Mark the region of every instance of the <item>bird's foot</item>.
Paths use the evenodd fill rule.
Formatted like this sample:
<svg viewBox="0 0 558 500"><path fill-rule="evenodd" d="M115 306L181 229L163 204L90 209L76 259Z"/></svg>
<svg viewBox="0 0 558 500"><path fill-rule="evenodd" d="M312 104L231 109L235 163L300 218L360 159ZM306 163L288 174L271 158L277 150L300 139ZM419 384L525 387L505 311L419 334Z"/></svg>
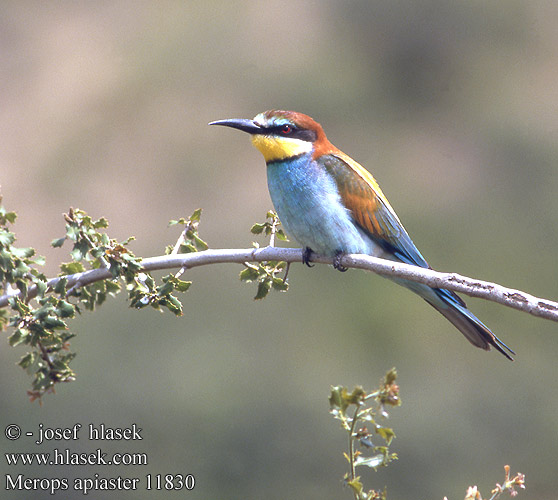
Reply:
<svg viewBox="0 0 558 500"><path fill-rule="evenodd" d="M341 260L345 254L341 251L337 251L333 260L333 268L341 272L345 272L349 269L348 268L340 264Z"/></svg>
<svg viewBox="0 0 558 500"><path fill-rule="evenodd" d="M310 247L305 247L303 251L302 258L302 263L309 267L313 267L315 266L311 264L311 258L313 251Z"/></svg>

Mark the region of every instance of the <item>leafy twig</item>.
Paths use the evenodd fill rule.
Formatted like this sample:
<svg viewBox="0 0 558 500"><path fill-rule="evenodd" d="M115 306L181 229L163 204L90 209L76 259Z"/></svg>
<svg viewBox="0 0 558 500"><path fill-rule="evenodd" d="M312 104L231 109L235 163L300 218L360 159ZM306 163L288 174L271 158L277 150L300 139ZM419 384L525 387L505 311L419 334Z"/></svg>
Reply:
<svg viewBox="0 0 558 500"><path fill-rule="evenodd" d="M462 276L454 273L444 273L366 255L348 254L339 261L345 267L368 270L387 277L398 277L440 288L445 288L474 297L481 298L552 321L558 321L558 302L536 297L525 292L496 284ZM235 263L272 261L283 261L287 263L302 262L302 250L291 248L266 247L262 248L230 249L211 249L190 254L168 255L141 259L142 270L150 271L185 267L189 268L222 263ZM84 284L106 279L110 275L103 269L96 269L92 271L67 275L68 281L74 284L79 280ZM312 254L312 263L332 264L334 259ZM0 296L0 308L8 306L8 297L15 295L19 296L21 291ZM32 284L27 291L30 297L36 296L37 290ZM49 286L56 283L59 278L48 280Z"/></svg>
<svg viewBox="0 0 558 500"><path fill-rule="evenodd" d="M349 464L349 472L344 475L345 482L352 490L355 500L386 500L386 489L381 492L374 490L365 491L359 476L356 475L356 466L366 466L375 469L380 466L386 466L392 461L397 459L397 454L389 452L389 447L395 435L392 429L383 425L379 422L378 417L384 419L388 418L387 406L399 406L401 402L399 396L399 388L396 382L396 369L388 371L378 390L367 395L362 387L358 386L351 392L341 386L332 387L329 399L330 405L330 412L336 419L340 420L343 428L348 433L348 452L344 454ZM374 436L378 436L383 440L383 444L377 446L373 442ZM367 456L361 449L365 448L371 455ZM354 405L352 416L347 415ZM359 443L361 450L354 449ZM373 430L369 431L369 425Z"/></svg>
<svg viewBox="0 0 558 500"><path fill-rule="evenodd" d="M257 292L254 299L259 300L265 298L271 289L284 292L288 290L287 276L289 264L279 260L271 260L252 264L246 261L243 263L246 268L239 275L241 281L257 283ZM276 238L284 241L288 241L286 236L282 229L280 228L281 224L276 213L272 211L267 211L267 220L263 223L254 224L251 228L251 233L257 235L262 233L270 238L269 247L274 247ZM254 242L254 248L259 248L258 244ZM282 278L279 274L284 273Z"/></svg>
<svg viewBox="0 0 558 500"><path fill-rule="evenodd" d="M515 488L525 489L525 474L517 473L514 477L510 477L510 465L504 465L505 475L505 480L501 486L498 482L495 488L491 491L492 495L488 500L496 500L502 493L507 492L513 497L517 496L518 492ZM481 493L478 490L477 486L469 486L464 500L483 500ZM443 500L447 500L446 496Z"/></svg>
<svg viewBox="0 0 558 500"><path fill-rule="evenodd" d="M70 254L72 261L60 265L61 274L48 280L38 269L44 262L44 258L35 256L34 248L15 248L15 235L8 228L16 220L16 213L6 211L0 204L0 286L4 293L0 297L0 327L12 326L13 332L9 339L11 345L27 344L33 349L20 360L21 366L35 373L32 395L39 397L57 382L73 380L74 376L68 365L75 354L68 351L68 342L73 335L68 330L67 322L83 309L92 310L103 303L109 295L116 295L125 285L132 307L141 308L149 306L159 310L167 309L177 315L182 315L182 304L173 293L187 291L192 283L179 278L188 268L219 263L239 263L245 267L240 274L240 280L257 283L256 300L264 297L273 289L284 292L288 289L287 276L290 263L303 261L303 253L300 249L280 248L271 245L286 238L276 214L268 211L266 221L252 226L252 233L268 236L271 244L261 249L256 243L251 249L208 249L207 243L197 234L202 210L196 210L190 218L171 221L170 225L183 225L182 232L176 244L166 248L167 255L142 259L134 255L128 245L134 238L119 242L109 237L105 231L109 222L104 218L94 220L82 210L72 209L65 215L66 235L51 242L54 247L61 247L67 240L73 245ZM535 297L524 292L454 274L443 273L365 255L345 255L339 261L342 266L369 270L388 277L406 279L487 299L558 322L558 303ZM179 269L178 273L162 277L159 285L149 273L161 269ZM313 254L312 262L331 264L333 259Z"/></svg>

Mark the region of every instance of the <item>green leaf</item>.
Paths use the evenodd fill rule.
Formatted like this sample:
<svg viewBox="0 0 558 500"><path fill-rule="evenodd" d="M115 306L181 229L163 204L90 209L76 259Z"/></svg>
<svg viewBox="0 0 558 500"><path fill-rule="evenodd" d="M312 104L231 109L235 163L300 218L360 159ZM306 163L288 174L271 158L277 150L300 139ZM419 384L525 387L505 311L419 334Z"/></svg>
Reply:
<svg viewBox="0 0 558 500"><path fill-rule="evenodd" d="M81 241L79 241L74 244L74 247L70 254L71 255L73 260L78 261L79 261L83 260L86 256L89 250L89 246L87 242Z"/></svg>
<svg viewBox="0 0 558 500"><path fill-rule="evenodd" d="M191 281L183 281L171 274L170 274L162 278L162 281L166 284L171 285L173 289L180 292L184 292L188 290L192 283Z"/></svg>
<svg viewBox="0 0 558 500"><path fill-rule="evenodd" d="M12 248L12 254L16 257L22 259L26 259L33 256L35 254L35 250L30 247L26 247L28 248Z"/></svg>
<svg viewBox="0 0 558 500"><path fill-rule="evenodd" d="M39 355L35 352L30 352L23 356L22 358L18 363L18 365L24 369L26 369L30 367L36 360L38 356Z"/></svg>
<svg viewBox="0 0 558 500"><path fill-rule="evenodd" d="M341 406L343 402L342 396L342 392L344 388L341 386L332 386L331 391L329 398L330 407L333 409L336 408L341 408Z"/></svg>
<svg viewBox="0 0 558 500"><path fill-rule="evenodd" d="M66 294L66 292L67 278L63 277L61 277L56 284L54 288L54 292L57 294L62 296ZM65 265L64 263L60 266ZM70 274L72 273L67 273Z"/></svg>
<svg viewBox="0 0 558 500"><path fill-rule="evenodd" d="M153 289L155 285L155 282L153 278L150 274L143 273L142 275L142 279L140 281L144 283L149 289Z"/></svg>
<svg viewBox="0 0 558 500"><path fill-rule="evenodd" d="M112 277L112 279L115 279L119 277L122 271L122 263L111 260L109 271ZM99 263L100 265L100 260Z"/></svg>
<svg viewBox="0 0 558 500"><path fill-rule="evenodd" d="M108 294L113 295L113 296L121 290L121 286L117 283L112 281L105 281L106 289Z"/></svg>
<svg viewBox="0 0 558 500"><path fill-rule="evenodd" d="M37 288L37 296L40 297L44 297L45 293L47 290L48 286L46 282L47 281L45 281L39 280L35 281L35 285Z"/></svg>
<svg viewBox="0 0 558 500"><path fill-rule="evenodd" d="M196 234L193 234L193 237L194 243L197 249L203 251L203 250L207 250L209 248L207 243L203 240Z"/></svg>
<svg viewBox="0 0 558 500"><path fill-rule="evenodd" d="M0 230L0 245L4 246L8 246L12 244L15 240L15 234L6 230L2 230L1 232Z"/></svg>
<svg viewBox="0 0 558 500"><path fill-rule="evenodd" d="M181 244L179 249L179 253L190 253L197 252L197 250L195 246L191 244L188 244L185 243Z"/></svg>
<svg viewBox="0 0 558 500"><path fill-rule="evenodd" d="M276 233L276 237L278 240L285 241L289 241L287 236L283 230L281 229L279 229Z"/></svg>
<svg viewBox="0 0 558 500"><path fill-rule="evenodd" d="M181 316L183 314L182 309L182 305L180 301L175 297L172 295L168 295L166 298L166 307L177 316Z"/></svg>
<svg viewBox="0 0 558 500"><path fill-rule="evenodd" d="M105 256L106 252L106 250L105 246L99 246L101 247L96 247L90 250L90 254L95 258L99 258ZM108 243L105 244L108 245Z"/></svg>
<svg viewBox="0 0 558 500"><path fill-rule="evenodd" d="M201 217L202 210L201 208L197 208L190 217L190 221L197 222L199 222Z"/></svg>
<svg viewBox="0 0 558 500"><path fill-rule="evenodd" d="M173 283L167 282L157 288L157 294L160 296L165 296L169 295L173 290L174 288L172 284Z"/></svg>
<svg viewBox="0 0 558 500"><path fill-rule="evenodd" d="M85 271L85 269L84 265L80 262L70 262L68 263L64 263L60 264L60 268L63 274L69 275L74 274Z"/></svg>
<svg viewBox="0 0 558 500"><path fill-rule="evenodd" d="M51 246L55 248L61 247L65 241L66 239L66 237L61 237L63 238L53 239L51 242Z"/></svg>
<svg viewBox="0 0 558 500"><path fill-rule="evenodd" d="M14 279L27 277L26 276L29 271L30 273L30 267L23 262L24 261L18 259L15 261L16 265L12 273Z"/></svg>
<svg viewBox="0 0 558 500"><path fill-rule="evenodd" d="M176 290L180 292L185 292L188 290L192 283L192 281L185 281L177 279L176 278L176 282L174 284L175 291Z"/></svg>
<svg viewBox="0 0 558 500"><path fill-rule="evenodd" d="M29 313L30 309L28 305L22 302L19 298L15 297L9 297L8 301L12 309L19 313L20 316L23 316Z"/></svg>
<svg viewBox="0 0 558 500"><path fill-rule="evenodd" d="M259 274L258 270L252 267L246 267L245 269L240 272L239 277L241 281L246 281L248 282L256 280L259 276Z"/></svg>
<svg viewBox="0 0 558 500"><path fill-rule="evenodd" d="M397 371L395 367L394 367L387 372L385 376L385 385L389 385L393 384L396 380L397 376Z"/></svg>
<svg viewBox="0 0 558 500"><path fill-rule="evenodd" d="M289 286L287 282L285 282L282 278L274 277L272 280L272 286L274 290L281 291L287 291Z"/></svg>
<svg viewBox="0 0 558 500"><path fill-rule="evenodd" d="M257 223L253 225L250 230L252 234L261 234L264 230L266 226L266 223Z"/></svg>
<svg viewBox="0 0 558 500"><path fill-rule="evenodd" d="M363 485L360 481L360 477L356 477L352 480L348 480L346 484L352 489L355 494L356 498L362 498L361 496L363 492Z"/></svg>
<svg viewBox="0 0 558 500"><path fill-rule="evenodd" d="M57 315L61 318L64 318L68 317L70 318L75 316L75 310L74 306L70 303L64 300L59 300L57 305L56 310Z"/></svg>
<svg viewBox="0 0 558 500"><path fill-rule="evenodd" d="M46 263L46 258L43 256L38 256L34 259L34 263L39 266L44 266Z"/></svg>
<svg viewBox="0 0 558 500"><path fill-rule="evenodd" d="M33 317L39 320L41 320L49 315L54 311L54 307L50 302L46 302L39 308L33 311Z"/></svg>
<svg viewBox="0 0 558 500"><path fill-rule="evenodd" d="M109 225L108 221L105 217L101 217L101 218L93 223L93 227L97 229L102 228L107 228Z"/></svg>
<svg viewBox="0 0 558 500"><path fill-rule="evenodd" d="M257 293L255 297L253 298L256 300L260 300L266 297L268 294L271 287L271 281L269 280L263 280L265 281L260 281L258 284Z"/></svg>
<svg viewBox="0 0 558 500"><path fill-rule="evenodd" d="M352 404L359 405L361 404L366 394L362 386L355 386L352 393L349 394L347 390L343 394L344 399L346 400L348 404Z"/></svg>
<svg viewBox="0 0 558 500"><path fill-rule="evenodd" d="M8 339L9 345L13 347L25 342L29 334L28 330L21 328L17 328L14 332Z"/></svg>
<svg viewBox="0 0 558 500"><path fill-rule="evenodd" d="M79 229L75 226L67 225L66 228L66 237L73 241L77 241L80 235Z"/></svg>
<svg viewBox="0 0 558 500"><path fill-rule="evenodd" d="M187 224L186 223L186 219L182 218L178 219L180 220L170 220L168 224L169 227L180 224L181 225Z"/></svg>
<svg viewBox="0 0 558 500"><path fill-rule="evenodd" d="M389 445L395 436L393 429L385 427L378 427L380 428L376 428L376 433L380 435L386 442Z"/></svg>
<svg viewBox="0 0 558 500"><path fill-rule="evenodd" d="M6 212L4 208L2 207L1 206L0 213L0 217L8 222L13 224L17 218L17 214L14 212Z"/></svg>

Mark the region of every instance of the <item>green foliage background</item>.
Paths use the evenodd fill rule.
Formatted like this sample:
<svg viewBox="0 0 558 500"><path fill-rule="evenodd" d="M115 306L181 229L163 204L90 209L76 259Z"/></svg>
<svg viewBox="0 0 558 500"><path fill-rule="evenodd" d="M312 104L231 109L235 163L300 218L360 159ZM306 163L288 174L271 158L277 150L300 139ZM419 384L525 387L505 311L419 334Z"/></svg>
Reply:
<svg viewBox="0 0 558 500"><path fill-rule="evenodd" d="M373 172L420 249L434 268L491 280L549 298L557 299L558 192L558 52L557 3L532 0L457 1L421 0L343 2L109 1L45 2L25 0L1 2L0 182L6 208L17 211L17 246L32 246L47 257L46 275L54 275L67 250L50 248L50 241L64 233L63 213L72 205L110 221L109 234L119 240L133 234L135 255L158 255L179 236L166 222L205 209L199 234L213 247L247 247L254 237L248 229L270 209L263 159L242 134L206 126L213 119L253 116L264 109L283 108L305 112L323 123L330 140ZM387 469L363 479L367 487L387 488L390 498L461 498L469 483L487 491L501 476L506 462L527 475L527 498L554 498L558 441L558 326L478 299L468 304L518 355L515 363L471 347L444 319L411 294L374 275L353 271L342 275L324 266L290 268L290 291L254 303L254 288L238 282L239 267L222 265L188 271L182 278L195 281L184 299L184 317L129 309L123 297L112 301L74 321L77 382L62 386L40 406L27 402L28 376L14 365L23 353L4 344L0 349L0 422L35 431L40 421L51 428L92 423L120 427L136 423L145 430L143 443L103 445L103 451L147 451L151 465L118 469L9 467L0 459L0 472L37 477L115 476L142 477L148 473L194 473L197 485L187 498L342 498L345 436L327 413L330 385L375 387L387 369L397 365L404 405L391 416L398 437L391 446L400 459ZM51 451L54 446L11 444L2 437L2 450ZM83 437L71 451L93 451L97 447ZM133 498L165 498L170 494L138 491ZM18 499L50 497L25 491ZM94 495L99 499L119 497L110 491Z"/></svg>

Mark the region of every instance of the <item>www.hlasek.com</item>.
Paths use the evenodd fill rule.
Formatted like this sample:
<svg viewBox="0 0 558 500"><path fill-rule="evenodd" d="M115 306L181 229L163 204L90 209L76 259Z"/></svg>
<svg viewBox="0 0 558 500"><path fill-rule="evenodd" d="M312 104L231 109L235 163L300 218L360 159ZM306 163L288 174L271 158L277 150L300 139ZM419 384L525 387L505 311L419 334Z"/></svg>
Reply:
<svg viewBox="0 0 558 500"><path fill-rule="evenodd" d="M4 491L46 491L53 495L59 491L74 490L86 495L95 491L125 491L143 488L147 490L192 490L195 485L195 477L191 474L146 474L139 477L105 477L97 473L87 477L30 477L20 473L5 474ZM108 454L99 448L92 452L76 452L68 448L55 447L51 452L4 452L6 463L11 467L33 466L148 466L148 455L144 452ZM8 425L5 429L5 437L10 441L15 441L24 436L31 438L36 446L44 443L80 440L81 424L78 423L71 427L65 428L56 428L46 427L40 424L37 432L30 431L23 433L21 428L15 424ZM103 424L97 425L89 424L87 436L88 441L141 441L143 430L135 424L125 428L116 428L108 427Z"/></svg>

